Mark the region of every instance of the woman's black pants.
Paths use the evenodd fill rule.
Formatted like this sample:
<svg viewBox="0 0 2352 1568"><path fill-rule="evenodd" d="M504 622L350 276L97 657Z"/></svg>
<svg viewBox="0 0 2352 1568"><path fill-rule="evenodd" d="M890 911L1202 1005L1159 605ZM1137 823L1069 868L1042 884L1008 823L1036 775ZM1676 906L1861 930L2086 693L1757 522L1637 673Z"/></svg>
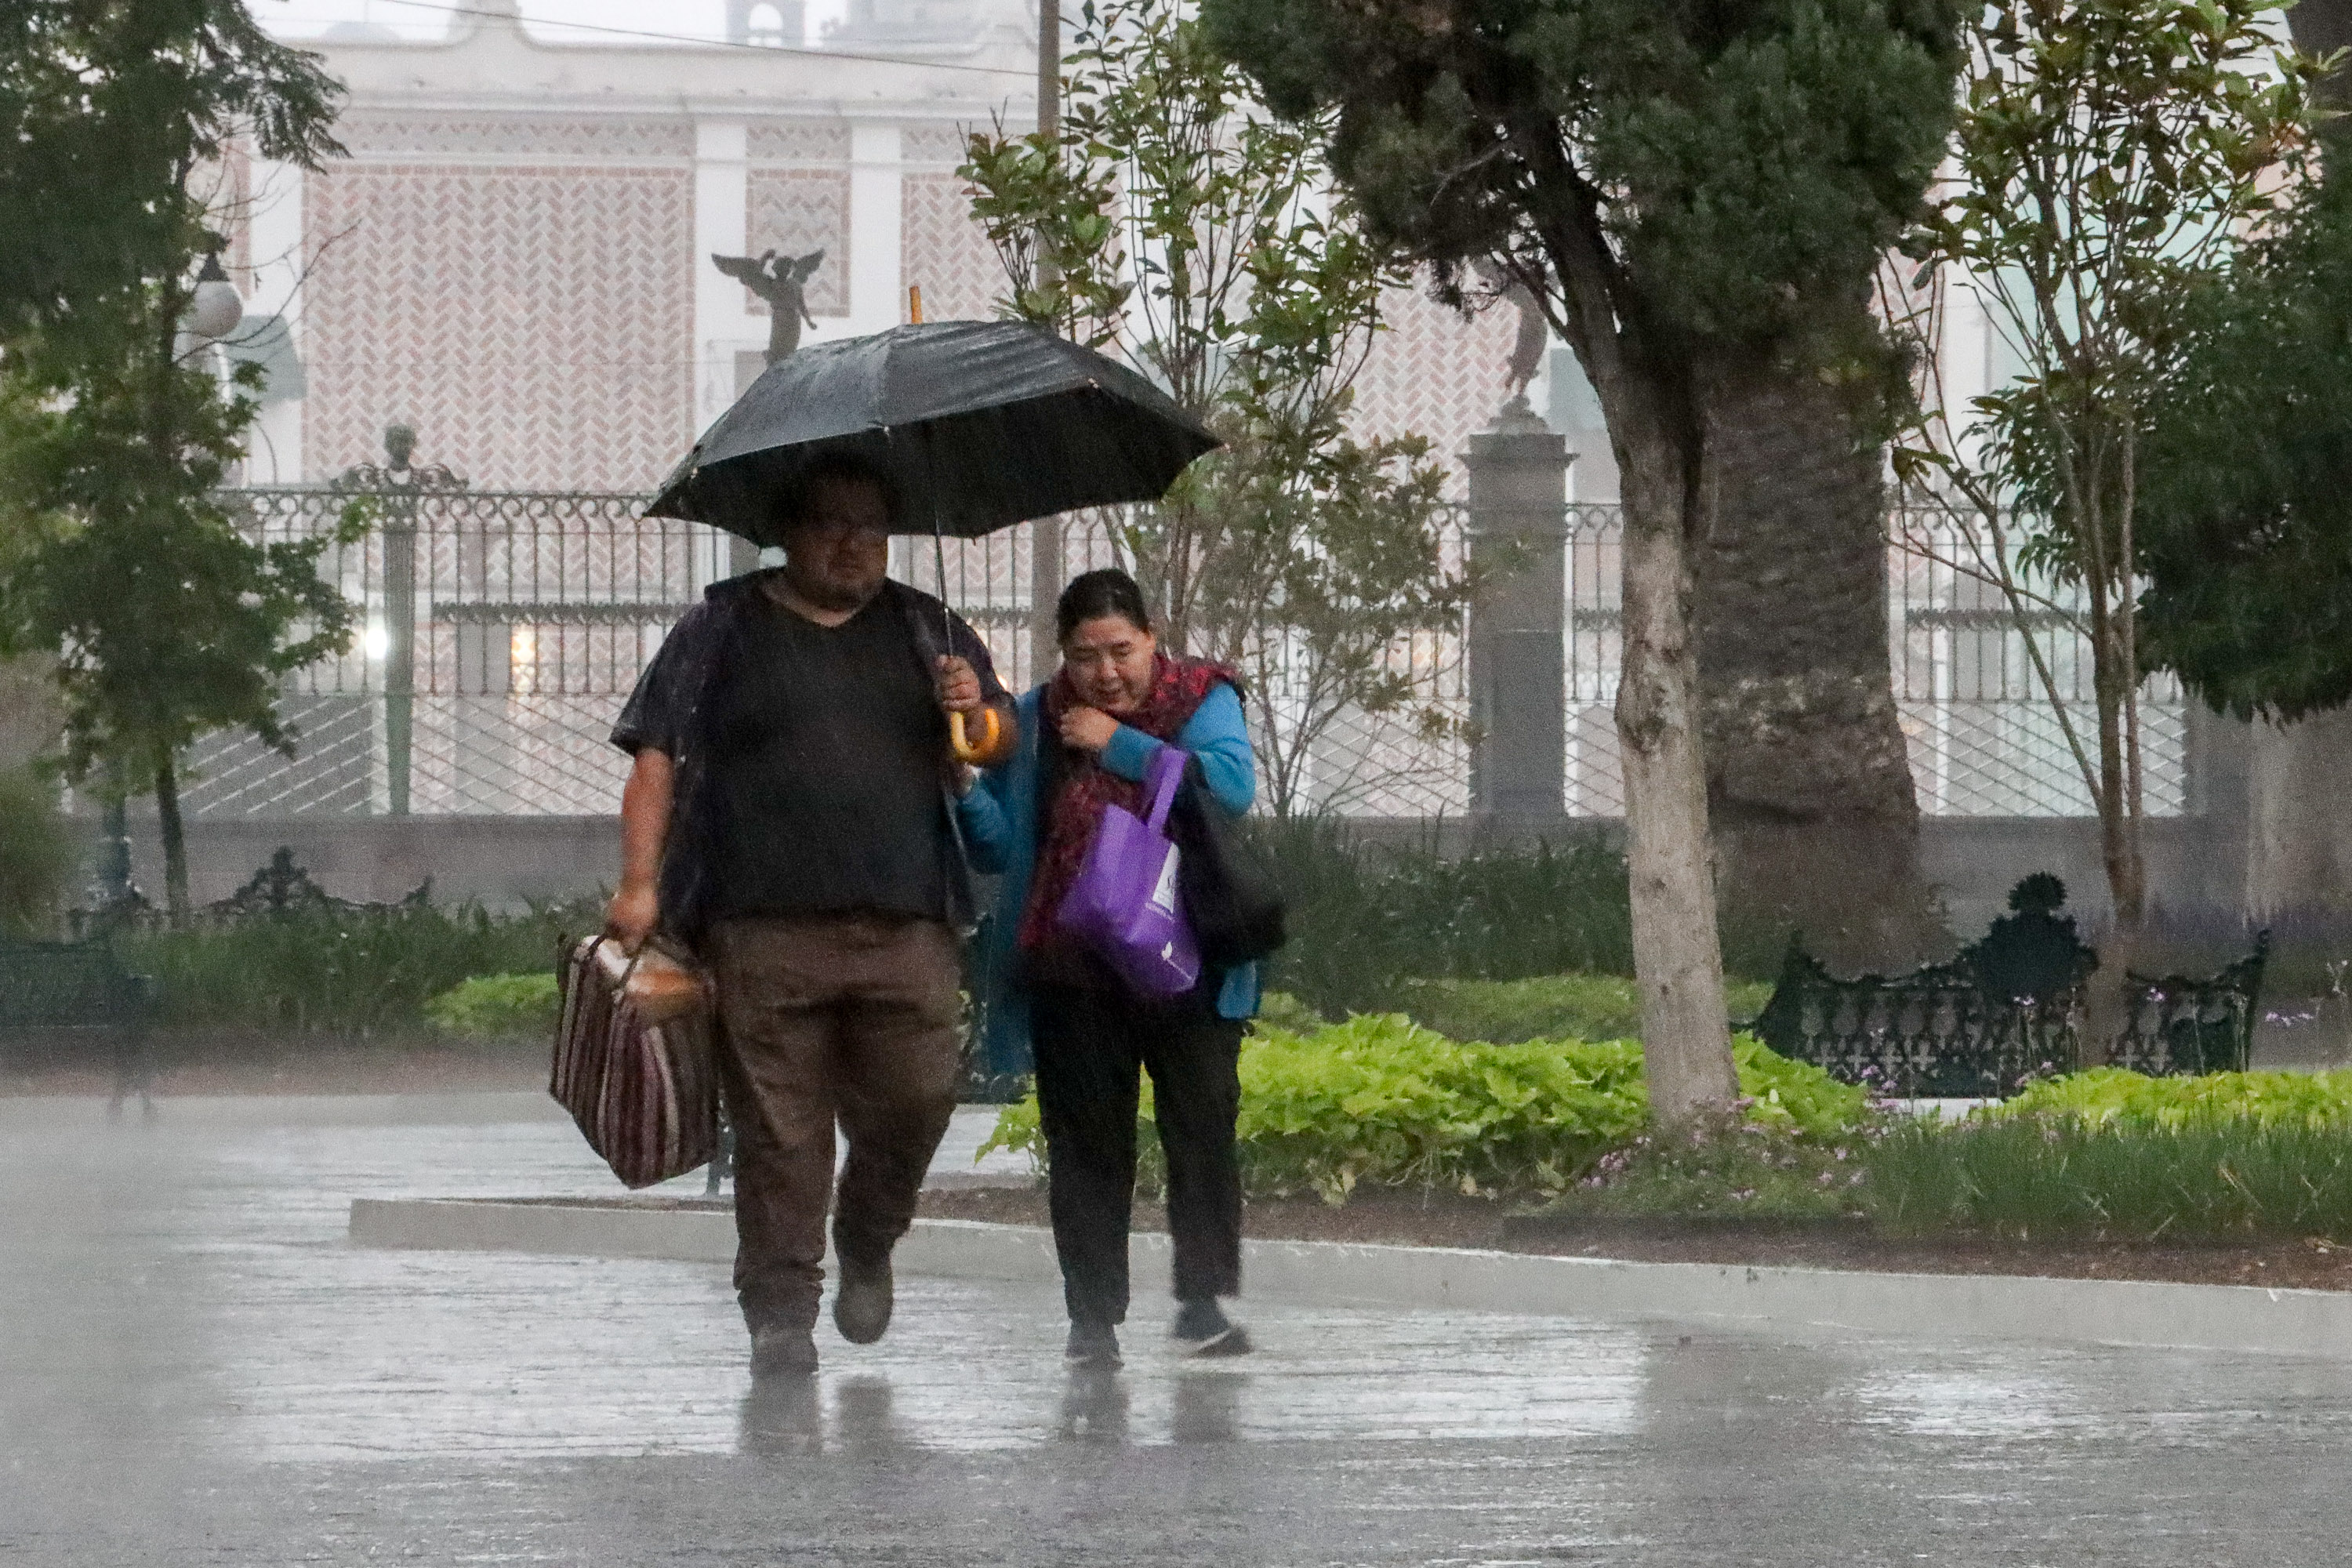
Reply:
<svg viewBox="0 0 2352 1568"><path fill-rule="evenodd" d="M1135 1173L1139 1068L1150 1072L1168 1178L1168 1219L1174 1252L1174 1294L1181 1302L1235 1294L1239 1289L1242 1196L1234 1141L1239 1102L1238 1052L1245 1024L1216 1016L1214 984L1207 980L1192 993L1169 1002L1146 1001L1123 993L1044 985L1032 993L1032 1033L1042 1125L1048 1156L1050 1211L1068 1311L1073 1321L1121 1323L1129 1303L1129 1235Z"/></svg>

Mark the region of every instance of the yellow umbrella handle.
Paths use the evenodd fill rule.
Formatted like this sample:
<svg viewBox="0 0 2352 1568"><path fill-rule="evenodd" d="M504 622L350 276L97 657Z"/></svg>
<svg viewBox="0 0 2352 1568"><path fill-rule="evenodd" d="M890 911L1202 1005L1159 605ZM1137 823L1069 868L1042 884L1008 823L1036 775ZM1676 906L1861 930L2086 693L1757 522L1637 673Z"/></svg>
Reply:
<svg viewBox="0 0 2352 1568"><path fill-rule="evenodd" d="M982 722L981 741L975 745L967 741L966 716L962 711L951 711L949 716L951 751L959 761L968 763L978 763L993 754L997 746L1000 731L1000 719L994 709L983 707L979 712Z"/></svg>

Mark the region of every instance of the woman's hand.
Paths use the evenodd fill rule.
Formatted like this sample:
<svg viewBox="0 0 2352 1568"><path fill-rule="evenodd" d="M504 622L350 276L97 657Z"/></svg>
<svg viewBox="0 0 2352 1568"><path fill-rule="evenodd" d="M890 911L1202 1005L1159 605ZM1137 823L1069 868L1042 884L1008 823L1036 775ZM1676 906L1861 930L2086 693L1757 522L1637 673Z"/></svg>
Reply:
<svg viewBox="0 0 2352 1568"><path fill-rule="evenodd" d="M1082 705L1073 707L1065 712L1060 721L1060 734L1064 745L1092 753L1098 753L1110 743L1119 728L1118 721L1098 709Z"/></svg>

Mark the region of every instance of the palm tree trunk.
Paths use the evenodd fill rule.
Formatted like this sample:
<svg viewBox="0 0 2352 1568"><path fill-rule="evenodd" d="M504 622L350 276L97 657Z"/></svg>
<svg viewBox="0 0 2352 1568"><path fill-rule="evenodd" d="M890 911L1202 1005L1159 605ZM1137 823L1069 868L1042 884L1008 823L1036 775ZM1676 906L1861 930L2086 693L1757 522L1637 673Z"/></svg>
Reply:
<svg viewBox="0 0 2352 1568"><path fill-rule="evenodd" d="M1920 862L1918 812L1894 696L1888 648L1885 500L1881 452L1859 435L1850 397L1818 380L1757 367L1728 374L1712 399L1709 442L1717 486L1713 528L1694 554L1695 605L1711 817L1720 868L1719 894L1727 944L1747 965L1775 962L1792 928L1823 961L1844 972L1907 968L1943 942Z"/></svg>

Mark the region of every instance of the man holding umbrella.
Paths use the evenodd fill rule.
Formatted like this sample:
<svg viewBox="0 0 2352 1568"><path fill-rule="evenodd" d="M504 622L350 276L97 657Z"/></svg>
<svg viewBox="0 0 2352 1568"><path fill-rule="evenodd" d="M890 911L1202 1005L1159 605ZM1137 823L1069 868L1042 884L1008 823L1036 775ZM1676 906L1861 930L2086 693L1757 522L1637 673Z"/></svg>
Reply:
<svg viewBox="0 0 2352 1568"><path fill-rule="evenodd" d="M720 1071L736 1140L737 1286L761 1374L811 1370L838 1121L848 1143L833 1235L841 1272L834 1321L851 1342L878 1340L892 1313L891 1249L912 1218L920 1182L953 1111L960 1051L959 928L970 921L971 895L944 803L950 715L1010 706L980 639L935 598L885 577L893 500L887 479L851 458L813 464L781 525L784 566L715 584L671 633L620 717L613 739L635 757L623 800L623 877L608 917L613 933L633 947L662 925L704 956L716 980L722 1036Z"/></svg>
<svg viewBox="0 0 2352 1568"><path fill-rule="evenodd" d="M942 322L813 345L776 363L709 429L664 485L649 513L709 523L785 551L784 567L719 583L679 622L641 679L612 737L635 758L623 801L624 870L607 924L625 945L663 931L703 956L718 987L721 1080L736 1138L737 1291L752 1334L754 1374L806 1373L817 1362L814 1340L837 1122L848 1143L832 1233L842 1272L834 1321L853 1343L879 1339L892 1313L891 1256L954 1106L960 1015L958 934L974 908L953 807L961 766L992 764L1013 751L1016 720L982 643L940 600L886 578L889 534L914 531L940 535L977 536L1029 518L1160 495L1215 438L1134 373L1040 329L1013 322Z"/></svg>

